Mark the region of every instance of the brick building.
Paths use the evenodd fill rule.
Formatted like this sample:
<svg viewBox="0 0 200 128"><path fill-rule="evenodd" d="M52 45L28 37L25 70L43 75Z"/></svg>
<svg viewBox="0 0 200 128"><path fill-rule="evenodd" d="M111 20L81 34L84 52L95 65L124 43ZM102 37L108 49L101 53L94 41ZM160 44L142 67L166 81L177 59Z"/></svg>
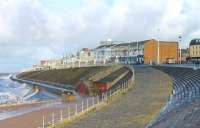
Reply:
<svg viewBox="0 0 200 128"><path fill-rule="evenodd" d="M144 44L144 63L147 64L152 64L156 63L154 64L161 63L159 64L171 63L175 63L177 61L178 55L178 42L173 42L159 41L159 51L158 48L158 41L153 39L149 40L146 40ZM159 56L159 60L158 61L158 56ZM159 52L159 55L158 54Z"/></svg>

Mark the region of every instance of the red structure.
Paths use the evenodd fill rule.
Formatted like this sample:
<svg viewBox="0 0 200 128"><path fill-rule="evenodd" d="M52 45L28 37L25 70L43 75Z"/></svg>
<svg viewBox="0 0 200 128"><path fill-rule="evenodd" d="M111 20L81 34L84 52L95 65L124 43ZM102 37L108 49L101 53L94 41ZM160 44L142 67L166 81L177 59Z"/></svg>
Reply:
<svg viewBox="0 0 200 128"><path fill-rule="evenodd" d="M81 95L88 95L89 93L88 87L87 86L84 82L80 80L80 81L77 82L76 87L76 92L77 92Z"/></svg>
<svg viewBox="0 0 200 128"><path fill-rule="evenodd" d="M110 82L105 82L98 81L94 82L94 85L99 89L101 93L105 92L110 88L112 83Z"/></svg>

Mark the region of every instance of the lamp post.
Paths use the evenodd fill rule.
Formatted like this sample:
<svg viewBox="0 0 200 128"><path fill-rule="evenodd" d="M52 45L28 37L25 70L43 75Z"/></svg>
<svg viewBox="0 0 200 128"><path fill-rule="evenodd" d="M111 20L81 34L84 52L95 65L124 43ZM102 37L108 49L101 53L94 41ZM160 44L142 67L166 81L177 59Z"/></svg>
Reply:
<svg viewBox="0 0 200 128"><path fill-rule="evenodd" d="M182 62L182 58L181 47L181 41L182 37L181 36L177 37L179 38L179 45L180 53L179 57L180 61L179 59L181 65Z"/></svg>
<svg viewBox="0 0 200 128"><path fill-rule="evenodd" d="M157 44L158 42L157 46L158 44L157 55L157 63L159 66L160 62L160 45L159 38L157 36L158 39ZM161 29L157 29L158 35L160 30Z"/></svg>
<svg viewBox="0 0 200 128"><path fill-rule="evenodd" d="M129 41L128 52L128 64L130 64L130 45L131 41Z"/></svg>
<svg viewBox="0 0 200 128"><path fill-rule="evenodd" d="M139 45L137 40L137 56L136 54L137 60L136 60L138 64L139 61L139 57L138 59L139 53Z"/></svg>

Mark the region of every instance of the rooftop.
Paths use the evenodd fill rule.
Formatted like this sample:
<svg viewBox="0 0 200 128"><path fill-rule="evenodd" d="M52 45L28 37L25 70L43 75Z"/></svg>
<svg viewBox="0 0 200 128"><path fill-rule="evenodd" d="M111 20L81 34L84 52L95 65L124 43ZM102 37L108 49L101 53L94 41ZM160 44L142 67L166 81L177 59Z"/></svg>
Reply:
<svg viewBox="0 0 200 128"><path fill-rule="evenodd" d="M106 43L108 44L104 43L100 43L100 47L99 45L96 49L104 48L119 47L124 47L128 46L133 47L133 46L142 45L148 41L156 41L158 40L153 39L149 39L149 40L140 41L130 42L116 41L111 42L113 43ZM178 44L178 42L174 41L159 41L161 43L174 43Z"/></svg>
<svg viewBox="0 0 200 128"><path fill-rule="evenodd" d="M143 45L144 43L144 41L140 41L136 42L124 43L117 44L116 47L121 46L132 46Z"/></svg>
<svg viewBox="0 0 200 128"><path fill-rule="evenodd" d="M200 45L200 39L193 39L192 41L191 39L190 45Z"/></svg>
<svg viewBox="0 0 200 128"><path fill-rule="evenodd" d="M127 70L128 72L128 68L127 67L123 67L113 72L109 75L104 78L103 78L96 82L104 83L111 82L113 81L121 75L119 74L122 74L126 72Z"/></svg>

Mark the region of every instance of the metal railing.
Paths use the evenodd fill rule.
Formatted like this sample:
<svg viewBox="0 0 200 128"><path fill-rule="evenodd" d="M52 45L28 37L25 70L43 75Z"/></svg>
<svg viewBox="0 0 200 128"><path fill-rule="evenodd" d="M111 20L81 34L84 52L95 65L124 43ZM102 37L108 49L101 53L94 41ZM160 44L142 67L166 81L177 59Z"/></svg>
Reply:
<svg viewBox="0 0 200 128"><path fill-rule="evenodd" d="M57 102L61 102L61 99L56 99L50 100L52 99L44 100L35 100L37 99L29 100L25 100L22 98L20 98L14 101L12 101L0 102L0 108L3 107L9 107L22 105L35 104L49 104Z"/></svg>
<svg viewBox="0 0 200 128"><path fill-rule="evenodd" d="M131 77L126 80L119 85L116 85L116 87L105 92L100 95L91 97L88 97L79 102L68 104L65 109L60 109L60 110L56 112L52 112L51 114L45 116L44 114L41 118L41 124L36 128L53 128L58 127L58 128L67 124L67 122L70 122L85 114L93 111L97 108L101 106L105 105L111 101L124 93L133 87L134 77L134 73Z"/></svg>
<svg viewBox="0 0 200 128"><path fill-rule="evenodd" d="M104 66L110 66L118 64L119 63L79 63L81 64L77 63L69 63L65 64L51 66L44 66L43 68L35 70L38 71L48 70L57 69L64 69L73 68L88 67Z"/></svg>

